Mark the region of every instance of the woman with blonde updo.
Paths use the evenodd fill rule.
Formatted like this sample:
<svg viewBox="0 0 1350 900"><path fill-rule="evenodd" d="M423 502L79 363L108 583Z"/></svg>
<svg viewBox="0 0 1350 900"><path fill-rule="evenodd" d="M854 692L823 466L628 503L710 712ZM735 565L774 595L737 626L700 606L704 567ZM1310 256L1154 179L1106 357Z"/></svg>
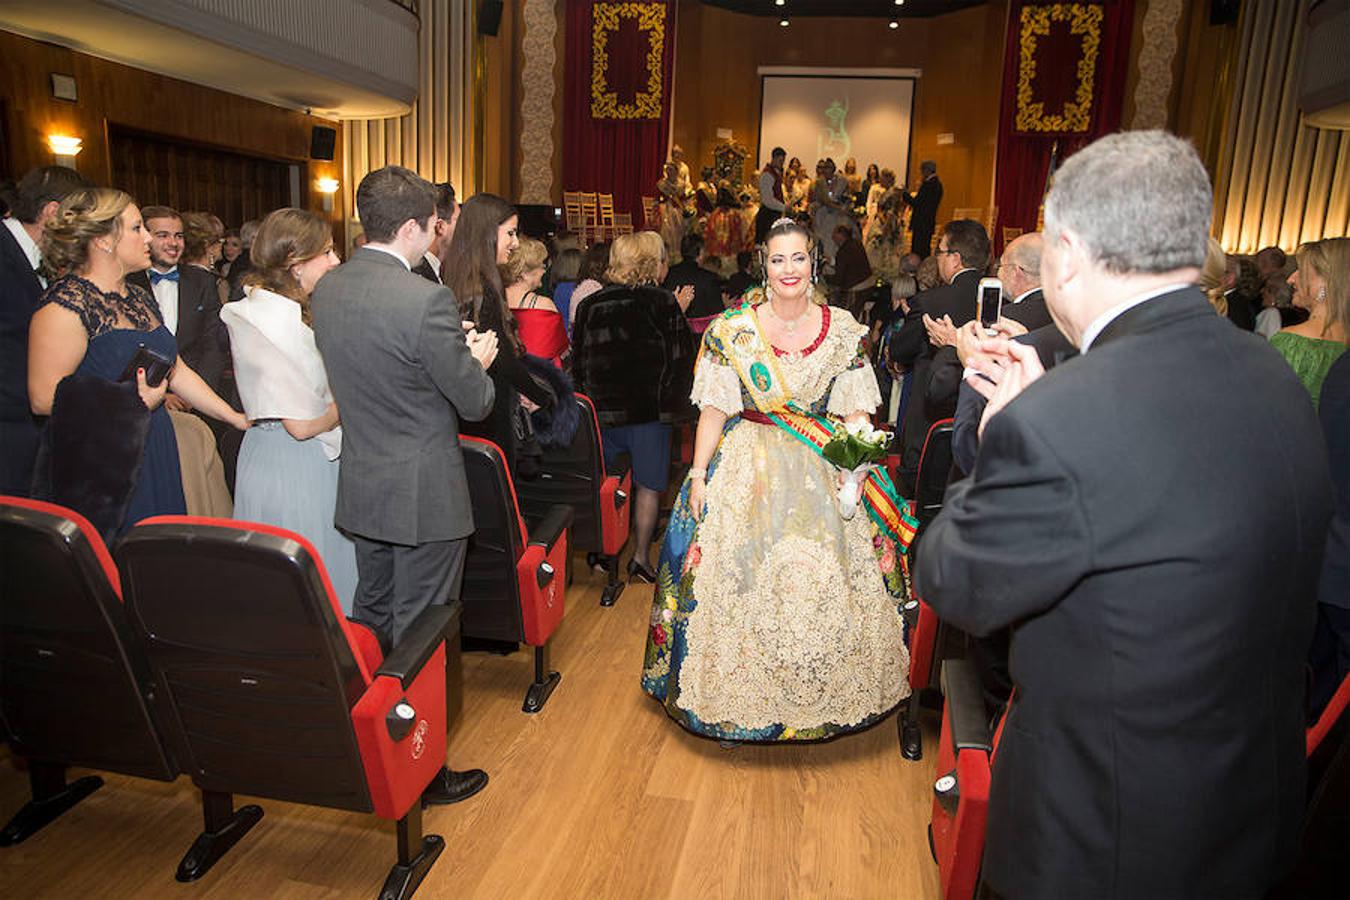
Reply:
<svg viewBox="0 0 1350 900"><path fill-rule="evenodd" d="M344 611L350 614L357 581L354 544L334 527L342 434L338 414L311 325L310 297L317 280L338 264L328 223L314 212L284 207L265 218L252 245L253 270L243 278L244 298L225 306L220 316L229 329L236 381L244 410L254 422L240 448L235 489L235 518L280 526L307 537L319 551Z"/></svg>
<svg viewBox="0 0 1350 900"><path fill-rule="evenodd" d="M1208 300L1220 316L1228 316L1228 301L1226 297L1223 283L1227 265L1226 256L1219 242L1215 238L1209 237L1206 258L1197 284L1205 293Z"/></svg>
<svg viewBox="0 0 1350 900"><path fill-rule="evenodd" d="M225 280L218 272L216 266L221 259L224 240L224 226L220 219L212 213L193 211L182 213L184 249L180 260L181 264L195 266L207 272L215 278L221 303L226 302Z"/></svg>
<svg viewBox="0 0 1350 900"><path fill-rule="evenodd" d="M51 415L47 437L50 469L37 475L52 497L85 512L88 505L90 517L105 535L118 536L141 518L186 511L173 426L161 403L170 389L200 412L244 430L248 420L222 400L187 364L178 359L175 337L163 324L156 301L144 290L125 281L128 274L148 268L150 235L131 196L111 188L77 190L65 199L44 234L43 258L57 278L44 294L30 325L28 372L30 402L35 415ZM144 366L134 371L134 381L122 388L114 386L143 346L173 363L166 377L149 385ZM102 448L100 472L80 472L81 487L73 487L62 460L71 454L91 454L91 447ZM105 476L118 479L123 500L108 502L105 484L100 495L87 480ZM112 472L121 456L131 460L124 475ZM80 410L86 403L98 404L98 413L90 416Z"/></svg>
<svg viewBox="0 0 1350 900"><path fill-rule="evenodd" d="M633 509L634 550L628 569L630 578L652 583L656 578L650 554L658 516L660 495L668 486L672 423L690 414L689 398L695 340L684 313L693 295L692 286L683 287L677 295L661 286L668 272L665 242L656 232L647 231L616 237L611 247L606 287L580 302L573 329L573 375L578 390L592 399L601 426L605 461L611 472L622 454L630 456L636 491Z"/></svg>
<svg viewBox="0 0 1350 900"><path fill-rule="evenodd" d="M508 261L501 269L507 304L516 323L520 340L526 353L550 361L560 369L570 353L570 344L563 319L552 299L537 292L542 280L548 259L547 249L542 242L523 236L516 250L512 251Z"/></svg>

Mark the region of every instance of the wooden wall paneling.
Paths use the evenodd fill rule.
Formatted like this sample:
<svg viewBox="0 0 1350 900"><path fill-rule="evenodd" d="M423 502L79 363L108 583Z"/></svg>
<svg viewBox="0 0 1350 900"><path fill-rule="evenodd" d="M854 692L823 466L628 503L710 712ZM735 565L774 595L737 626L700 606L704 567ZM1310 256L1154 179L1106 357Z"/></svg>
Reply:
<svg viewBox="0 0 1350 900"><path fill-rule="evenodd" d="M83 139L83 149L76 162L80 171L100 184L113 182L112 134L118 127L156 134L189 143L295 163L307 163L311 126L339 124L229 93L154 74L0 30L0 95L5 96L5 135L10 177L16 177L34 166L53 162L44 135L55 132L68 132ZM48 75L54 71L75 76L80 98L76 104L51 98ZM341 155L331 163L315 163L309 175L338 177L343 169ZM302 191L307 208L320 211L323 199L311 178ZM343 203L339 198L331 217L338 241L342 240ZM166 191L157 180L149 185L151 194Z"/></svg>

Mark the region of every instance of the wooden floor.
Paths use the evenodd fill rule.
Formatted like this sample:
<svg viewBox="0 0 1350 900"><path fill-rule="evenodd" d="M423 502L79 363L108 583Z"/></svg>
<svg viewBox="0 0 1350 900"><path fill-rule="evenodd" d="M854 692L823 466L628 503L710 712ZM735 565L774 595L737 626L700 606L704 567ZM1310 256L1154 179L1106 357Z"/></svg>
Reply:
<svg viewBox="0 0 1350 900"><path fill-rule="evenodd" d="M927 725L925 760L916 764L900 758L893 716L867 732L820 745L722 748L681 731L638 686L651 591L632 585L609 610L597 606L600 580L579 566L564 622L554 639L553 664L564 676L545 709L533 717L519 711L533 663L529 655L465 655L465 717L451 738L450 761L456 768L483 767L492 778L484 792L464 803L427 810L425 830L445 836L447 848L417 894L417 898L937 898L939 884L926 839L933 772L932 721ZM369 816L261 800L265 818L199 884L179 885L173 879L174 868L201 826L198 797L187 777L168 785L113 775L102 789L21 846L0 850L0 898L297 898L375 897L394 858L393 824ZM0 754L0 820L12 814L27 799L27 778Z"/></svg>

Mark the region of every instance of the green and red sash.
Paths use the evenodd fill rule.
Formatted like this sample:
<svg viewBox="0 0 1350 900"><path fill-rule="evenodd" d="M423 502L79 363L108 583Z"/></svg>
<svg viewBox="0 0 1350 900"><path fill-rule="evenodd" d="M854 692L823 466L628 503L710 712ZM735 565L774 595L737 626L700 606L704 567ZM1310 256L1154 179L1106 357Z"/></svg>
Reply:
<svg viewBox="0 0 1350 900"><path fill-rule="evenodd" d="M760 413L773 423L823 457L823 449L834 437L841 424L829 418L801 410L789 396L774 353L759 327L758 319L750 303L725 312L720 336L725 354ZM872 469L862 486L861 501L869 516L885 537L895 542L902 561L918 525L907 504L900 501L891 478L883 466Z"/></svg>

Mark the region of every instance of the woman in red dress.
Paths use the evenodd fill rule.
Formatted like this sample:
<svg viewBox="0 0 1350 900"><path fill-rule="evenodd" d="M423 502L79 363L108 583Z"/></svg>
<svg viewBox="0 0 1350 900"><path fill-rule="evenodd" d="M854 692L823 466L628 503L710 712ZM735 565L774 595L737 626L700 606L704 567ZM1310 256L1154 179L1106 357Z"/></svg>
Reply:
<svg viewBox="0 0 1350 900"><path fill-rule="evenodd" d="M547 261L547 250L541 242L523 236L501 271L508 305L516 321L519 337L527 353L550 361L561 369L570 352L570 344L563 318L551 299L538 293Z"/></svg>

